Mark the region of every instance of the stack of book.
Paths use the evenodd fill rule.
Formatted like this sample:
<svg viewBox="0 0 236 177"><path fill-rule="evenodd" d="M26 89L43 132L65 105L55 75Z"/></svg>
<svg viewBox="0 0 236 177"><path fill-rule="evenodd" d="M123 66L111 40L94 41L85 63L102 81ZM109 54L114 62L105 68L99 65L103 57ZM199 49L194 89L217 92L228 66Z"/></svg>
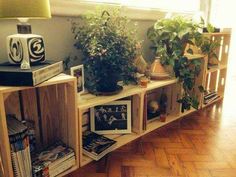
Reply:
<svg viewBox="0 0 236 177"><path fill-rule="evenodd" d="M75 154L73 150L65 145L64 143L60 142L56 142L55 144L49 147L40 153L35 155L32 160L33 177L52 177L56 176L70 168L75 165Z"/></svg>
<svg viewBox="0 0 236 177"><path fill-rule="evenodd" d="M206 91L204 94L204 104L208 104L214 101L220 97L217 93L216 91Z"/></svg>
<svg viewBox="0 0 236 177"><path fill-rule="evenodd" d="M8 115L7 118L7 122L9 139L10 143L11 151L12 164L13 166L14 176L19 177L31 177L32 175L32 171L30 151L29 140L28 134L27 132L28 130L26 126L14 117Z"/></svg>
<svg viewBox="0 0 236 177"><path fill-rule="evenodd" d="M112 151L116 145L116 141L108 138L102 135L100 135L90 131L86 131L84 132L83 133L83 153L88 156L95 160L99 160L100 159L108 153Z"/></svg>

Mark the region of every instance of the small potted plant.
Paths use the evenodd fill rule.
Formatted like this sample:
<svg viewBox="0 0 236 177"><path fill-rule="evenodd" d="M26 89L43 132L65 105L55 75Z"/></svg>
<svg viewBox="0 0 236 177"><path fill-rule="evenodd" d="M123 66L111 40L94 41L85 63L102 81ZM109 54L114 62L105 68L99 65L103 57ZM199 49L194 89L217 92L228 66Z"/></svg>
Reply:
<svg viewBox="0 0 236 177"><path fill-rule="evenodd" d="M117 84L119 80L125 83L136 82L135 73L136 73L136 69L133 63L136 56L136 47L137 41L135 36L137 31L133 28L129 28L126 26L130 26L129 20L125 17L121 16L118 10L111 11L111 12L98 10L94 13L85 15L81 17L81 23L77 24L72 22L72 28L75 35L75 47L82 51L83 57L83 62L85 70L85 86L91 93L98 94L113 94L119 92L123 88Z"/></svg>
<svg viewBox="0 0 236 177"><path fill-rule="evenodd" d="M177 16L172 18L158 20L153 26L148 29L147 35L152 43L151 47L154 51L156 55L160 57L161 62L164 66L168 66L172 71L173 75L178 78L183 87L184 92L182 97L177 101L182 104L182 111L187 110L193 107L197 109L199 104L197 97L191 94L195 84L195 80L200 72L200 67L201 63L197 60L189 61L185 55L185 52L193 54L193 50L190 48L185 48L190 45L195 45L195 42L202 38L202 34L198 31L203 27L204 22L198 23L200 24L195 23L190 19L181 16Z"/></svg>

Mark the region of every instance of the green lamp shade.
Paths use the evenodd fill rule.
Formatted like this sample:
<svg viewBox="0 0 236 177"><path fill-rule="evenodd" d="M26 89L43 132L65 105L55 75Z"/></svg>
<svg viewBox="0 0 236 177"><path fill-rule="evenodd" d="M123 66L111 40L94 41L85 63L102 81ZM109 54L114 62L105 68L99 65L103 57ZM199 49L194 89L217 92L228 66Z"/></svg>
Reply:
<svg viewBox="0 0 236 177"><path fill-rule="evenodd" d="M0 18L51 18L51 16L49 0L0 0Z"/></svg>

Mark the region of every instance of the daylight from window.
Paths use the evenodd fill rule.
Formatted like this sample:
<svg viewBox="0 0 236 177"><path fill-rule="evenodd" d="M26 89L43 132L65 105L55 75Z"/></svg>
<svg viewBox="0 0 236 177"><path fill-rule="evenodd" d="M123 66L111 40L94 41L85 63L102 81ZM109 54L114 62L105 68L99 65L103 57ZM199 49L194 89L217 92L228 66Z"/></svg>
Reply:
<svg viewBox="0 0 236 177"><path fill-rule="evenodd" d="M174 11L187 11L185 12L191 11L189 12L198 11L200 8L200 0L157 0L114 0L86 0L83 2L96 3L104 3L117 5L122 6L127 6L132 8L151 9L158 9Z"/></svg>

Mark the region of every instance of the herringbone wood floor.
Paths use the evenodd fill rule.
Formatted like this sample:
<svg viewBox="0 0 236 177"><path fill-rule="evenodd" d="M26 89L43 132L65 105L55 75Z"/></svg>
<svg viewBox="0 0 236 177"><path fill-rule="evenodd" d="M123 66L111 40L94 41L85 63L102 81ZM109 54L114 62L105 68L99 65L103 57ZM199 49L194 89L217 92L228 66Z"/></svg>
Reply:
<svg viewBox="0 0 236 177"><path fill-rule="evenodd" d="M222 108L223 103L218 103L218 104L208 107L183 119L181 122L176 122L168 126L153 132L144 137L121 148L110 154L107 159L104 159L98 162L93 162L70 175L67 177L236 177L236 121L235 116L225 113Z"/></svg>

